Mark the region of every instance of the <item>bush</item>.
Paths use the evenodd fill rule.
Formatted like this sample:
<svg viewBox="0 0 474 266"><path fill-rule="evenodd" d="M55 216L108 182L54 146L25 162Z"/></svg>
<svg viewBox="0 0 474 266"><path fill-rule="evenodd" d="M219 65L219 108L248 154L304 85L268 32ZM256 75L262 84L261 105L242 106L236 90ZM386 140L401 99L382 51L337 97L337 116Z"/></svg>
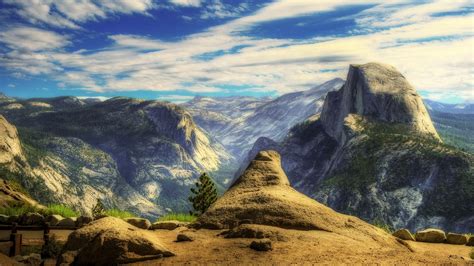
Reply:
<svg viewBox="0 0 474 266"><path fill-rule="evenodd" d="M93 207L92 212L93 217L96 218L104 214L105 212L105 208L101 200L99 199L98 198L96 205Z"/></svg>
<svg viewBox="0 0 474 266"><path fill-rule="evenodd" d="M120 219L135 217L135 215L127 211L125 211L118 209L115 208L113 209L106 210L102 213L108 216L116 217L117 218L122 218Z"/></svg>
<svg viewBox="0 0 474 266"><path fill-rule="evenodd" d="M24 204L22 205L16 205L5 207L0 208L0 214L3 214L9 216L20 216L26 213L31 212L38 212L42 211L38 208L30 205Z"/></svg>
<svg viewBox="0 0 474 266"><path fill-rule="evenodd" d="M32 212L41 214L45 216L56 214L65 217L77 217L78 213L65 205L55 204L50 205L46 208L41 208L27 204L20 204L18 205L14 205L6 207L0 208L0 213L9 216L13 216L15 215L20 216L27 213Z"/></svg>
<svg viewBox="0 0 474 266"><path fill-rule="evenodd" d="M168 214L167 214L158 218L157 221L167 221L174 220L184 222L194 222L197 218L195 215L182 213L170 213Z"/></svg>

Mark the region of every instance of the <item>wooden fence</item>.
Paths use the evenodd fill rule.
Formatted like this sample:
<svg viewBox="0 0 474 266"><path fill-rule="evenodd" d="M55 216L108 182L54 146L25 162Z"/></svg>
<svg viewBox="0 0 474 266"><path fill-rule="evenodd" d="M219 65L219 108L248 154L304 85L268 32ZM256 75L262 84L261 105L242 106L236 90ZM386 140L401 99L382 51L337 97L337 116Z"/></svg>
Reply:
<svg viewBox="0 0 474 266"><path fill-rule="evenodd" d="M56 226L50 226L49 222L43 225L23 226L17 224L16 222L11 225L0 225L0 231L11 231L9 240L0 240L0 243L8 243L10 248L9 253L10 258L21 254L21 249L23 238L22 234L19 234L18 231L43 231L43 245L48 245L50 238L50 230L76 230L78 227Z"/></svg>

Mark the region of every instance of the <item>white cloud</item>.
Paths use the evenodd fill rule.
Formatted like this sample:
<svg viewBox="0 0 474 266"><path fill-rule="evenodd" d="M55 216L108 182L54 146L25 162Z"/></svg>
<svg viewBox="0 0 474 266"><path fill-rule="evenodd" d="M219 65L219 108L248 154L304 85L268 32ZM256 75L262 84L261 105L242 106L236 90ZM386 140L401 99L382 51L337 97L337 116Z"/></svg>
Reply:
<svg viewBox="0 0 474 266"><path fill-rule="evenodd" d="M53 32L31 27L21 26L16 27L8 28L4 31L0 33L0 42L5 44L12 49L18 49L32 51L50 50L66 46L69 42L66 37L60 35Z"/></svg>
<svg viewBox="0 0 474 266"><path fill-rule="evenodd" d="M11 84L6 85L10 88L15 88L16 87L15 84L9 83Z"/></svg>
<svg viewBox="0 0 474 266"><path fill-rule="evenodd" d="M201 0L170 0L170 3L181 6L186 6L197 7L201 6Z"/></svg>

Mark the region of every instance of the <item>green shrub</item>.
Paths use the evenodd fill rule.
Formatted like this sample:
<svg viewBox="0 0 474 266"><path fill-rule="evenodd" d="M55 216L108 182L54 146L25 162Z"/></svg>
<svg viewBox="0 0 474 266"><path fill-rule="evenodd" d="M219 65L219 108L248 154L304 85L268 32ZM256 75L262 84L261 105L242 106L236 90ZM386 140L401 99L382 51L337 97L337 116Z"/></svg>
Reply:
<svg viewBox="0 0 474 266"><path fill-rule="evenodd" d="M76 217L80 214L69 207L64 205L56 204L50 204L52 205L48 205L47 209L43 211L42 212L47 215L54 215L52 214L60 215L64 217Z"/></svg>
<svg viewBox="0 0 474 266"><path fill-rule="evenodd" d="M40 209L36 207L29 205L23 204L25 205L16 205L5 207L0 208L0 214L3 214L9 216L20 216L26 213L31 212L40 212Z"/></svg>
<svg viewBox="0 0 474 266"><path fill-rule="evenodd" d="M392 234L394 230L391 226L387 224L380 220L375 220L372 222L372 226L373 225L385 231L390 234Z"/></svg>
<svg viewBox="0 0 474 266"><path fill-rule="evenodd" d="M96 218L104 214L105 212L105 208L101 200L99 199L98 198L96 205L93 207L92 212L93 217Z"/></svg>
<svg viewBox="0 0 474 266"><path fill-rule="evenodd" d="M195 215L183 213L170 213L168 214L167 214L158 218L157 221L166 221L175 220L183 222L194 222L197 218Z"/></svg>
<svg viewBox="0 0 474 266"><path fill-rule="evenodd" d="M104 213L105 215L123 219L126 218L135 217L135 215L127 211L125 211L118 209L114 208L114 209L105 210Z"/></svg>
<svg viewBox="0 0 474 266"><path fill-rule="evenodd" d="M195 187L191 188L191 195L188 200L192 203L193 209L192 215L199 215L205 212L217 199L217 190L216 186L211 177L210 177L205 173L203 173L195 184Z"/></svg>

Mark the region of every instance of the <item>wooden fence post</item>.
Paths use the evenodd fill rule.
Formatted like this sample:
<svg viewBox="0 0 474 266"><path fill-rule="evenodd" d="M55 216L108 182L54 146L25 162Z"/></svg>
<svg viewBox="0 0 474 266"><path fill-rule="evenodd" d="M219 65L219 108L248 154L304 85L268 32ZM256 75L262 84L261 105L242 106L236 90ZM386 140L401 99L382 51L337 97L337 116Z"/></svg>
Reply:
<svg viewBox="0 0 474 266"><path fill-rule="evenodd" d="M17 233L17 223L13 223L12 225L12 229L10 237L10 241L12 242L12 246L10 248L10 252L9 256L12 257L17 256L15 255L20 255L21 253L22 235Z"/></svg>
<svg viewBox="0 0 474 266"><path fill-rule="evenodd" d="M50 225L47 221L44 225L44 237L43 235L44 241L44 246L48 245L50 240Z"/></svg>

